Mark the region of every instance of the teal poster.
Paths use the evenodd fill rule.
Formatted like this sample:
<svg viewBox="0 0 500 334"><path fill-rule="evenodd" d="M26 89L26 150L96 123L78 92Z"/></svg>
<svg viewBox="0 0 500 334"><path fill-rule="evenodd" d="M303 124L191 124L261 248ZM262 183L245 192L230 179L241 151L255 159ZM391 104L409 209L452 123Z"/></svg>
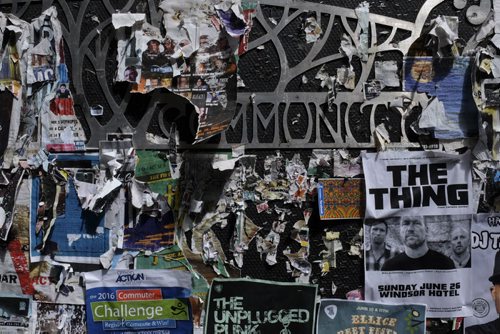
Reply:
<svg viewBox="0 0 500 334"><path fill-rule="evenodd" d="M354 333L363 334L379 333L392 334L400 333L413 334L425 334L425 312L426 306L422 304L387 304L359 301L354 301L330 299L321 300L317 324L317 334L350 334Z"/></svg>

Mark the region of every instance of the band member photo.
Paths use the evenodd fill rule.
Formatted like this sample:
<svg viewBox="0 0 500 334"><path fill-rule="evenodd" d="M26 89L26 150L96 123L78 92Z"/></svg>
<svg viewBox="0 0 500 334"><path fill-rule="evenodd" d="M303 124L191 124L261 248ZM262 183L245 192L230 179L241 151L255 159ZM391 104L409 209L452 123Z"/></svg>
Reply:
<svg viewBox="0 0 500 334"><path fill-rule="evenodd" d="M430 249L428 243L429 229L423 217L419 216L405 216L401 218L399 228L400 239L404 246L404 252L386 261L382 267L382 271L414 270L433 269L455 269L455 265L450 258L437 251Z"/></svg>
<svg viewBox="0 0 500 334"><path fill-rule="evenodd" d="M366 270L380 270L386 261L398 254L397 249L389 245L386 241L388 230L388 223L384 220L378 220L367 224L369 243L366 248L365 257Z"/></svg>

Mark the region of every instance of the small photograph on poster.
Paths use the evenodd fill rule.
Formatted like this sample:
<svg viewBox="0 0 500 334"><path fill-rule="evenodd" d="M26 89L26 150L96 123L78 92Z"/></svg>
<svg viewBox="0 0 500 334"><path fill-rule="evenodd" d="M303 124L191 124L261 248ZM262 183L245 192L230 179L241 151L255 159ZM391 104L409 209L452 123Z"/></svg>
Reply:
<svg viewBox="0 0 500 334"><path fill-rule="evenodd" d="M196 77L193 77L192 80L192 90L195 91L206 91L208 87L208 86L204 78L200 76Z"/></svg>
<svg viewBox="0 0 500 334"><path fill-rule="evenodd" d="M366 219L365 224L365 258L367 270L398 271L410 271L428 269L438 269L442 270L460 268L470 268L471 264L470 249L470 233L471 215L462 216L407 216L382 219Z"/></svg>
<svg viewBox="0 0 500 334"><path fill-rule="evenodd" d="M73 100L71 92L67 84L61 83L56 91L55 98L51 104L51 111L56 115L75 115L73 107Z"/></svg>
<svg viewBox="0 0 500 334"><path fill-rule="evenodd" d="M190 76L182 75L183 76L178 76L175 78L174 79L174 84L173 88L174 92L183 91L188 91L190 88Z"/></svg>
<svg viewBox="0 0 500 334"><path fill-rule="evenodd" d="M320 217L323 220L346 219L362 219L364 216L365 207L364 184L364 179L354 178L347 179L341 178L336 179L318 179L318 198Z"/></svg>
<svg viewBox="0 0 500 334"><path fill-rule="evenodd" d="M20 295L11 295L3 293L0 293L0 333L27 333L31 332L29 328L30 326L31 304L31 300L30 296Z"/></svg>
<svg viewBox="0 0 500 334"><path fill-rule="evenodd" d="M58 329L57 334L65 334L86 333L86 320L85 305L55 304L34 302L34 313L35 333L53 333L56 328Z"/></svg>
<svg viewBox="0 0 500 334"><path fill-rule="evenodd" d="M137 67L133 65L131 65L126 67L123 74L125 81L132 82L134 83L137 82L137 77L138 79L139 73Z"/></svg>

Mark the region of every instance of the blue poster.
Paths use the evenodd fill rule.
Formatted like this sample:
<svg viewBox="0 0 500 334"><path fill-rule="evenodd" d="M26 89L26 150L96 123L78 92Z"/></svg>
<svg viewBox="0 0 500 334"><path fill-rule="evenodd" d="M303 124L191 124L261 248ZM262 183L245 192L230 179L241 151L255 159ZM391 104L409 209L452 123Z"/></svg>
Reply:
<svg viewBox="0 0 500 334"><path fill-rule="evenodd" d="M436 97L443 103L447 122L451 125L449 129L434 129L434 137L440 139L452 139L465 138L477 136L478 130L478 111L472 96L471 71L471 62L469 57L443 58L421 57L404 57L404 70L403 91L423 93L427 93L432 97Z"/></svg>
<svg viewBox="0 0 500 334"><path fill-rule="evenodd" d="M32 262L43 261L45 257L53 257L55 261L90 264L99 264L100 255L109 250L110 246L109 229L104 228L104 213L97 214L89 210L82 210L75 187L73 178L84 170L91 171L93 166L98 166L99 160L98 155L72 155L57 155L56 160L57 166L79 166L83 168L75 168L75 175L69 176L67 182L57 190L55 182L50 175L33 178L32 183L30 234L30 253Z"/></svg>
<svg viewBox="0 0 500 334"><path fill-rule="evenodd" d="M320 305L317 323L317 334L327 334L334 333L338 334L357 333L388 333L425 334L426 306L422 304L387 304L359 301L354 301L331 299L322 299Z"/></svg>

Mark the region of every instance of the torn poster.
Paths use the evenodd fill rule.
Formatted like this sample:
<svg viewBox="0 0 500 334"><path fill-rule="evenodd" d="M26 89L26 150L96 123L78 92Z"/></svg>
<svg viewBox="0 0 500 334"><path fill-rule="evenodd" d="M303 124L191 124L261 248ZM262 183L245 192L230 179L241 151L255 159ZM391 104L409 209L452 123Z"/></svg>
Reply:
<svg viewBox="0 0 500 334"><path fill-rule="evenodd" d="M0 332L8 334L13 333L29 333L33 332L33 328L31 328L31 323L30 319L32 312L32 302L30 296L20 295L12 295L2 292L0 295Z"/></svg>
<svg viewBox="0 0 500 334"><path fill-rule="evenodd" d="M440 139L452 139L465 138L477 136L478 130L478 112L476 107L472 98L471 67L471 60L467 57L463 57L435 59L431 57L404 57L404 70L403 91L412 92L424 92L436 97L443 103L446 122L441 122L430 128L434 131L434 137Z"/></svg>
<svg viewBox="0 0 500 334"><path fill-rule="evenodd" d="M373 218L380 218L402 214L406 215L471 214L473 206L472 200L469 195L472 191L471 156L470 152L458 155L436 152L412 152L387 151L376 153L362 153L366 192L366 217Z"/></svg>
<svg viewBox="0 0 500 334"><path fill-rule="evenodd" d="M106 176L108 180L114 178L116 178L122 181L127 181L132 177L135 166L135 152L132 140L127 138L122 140L117 140L99 141L99 152L100 170L106 172Z"/></svg>
<svg viewBox="0 0 500 334"><path fill-rule="evenodd" d="M131 330L135 333L140 334L155 332L167 332L173 334L185 334L192 333L193 327L190 302L188 298L191 294L191 273L174 270L144 270L122 270L96 271L85 273L87 321L87 329L89 333L101 333L116 334Z"/></svg>
<svg viewBox="0 0 500 334"><path fill-rule="evenodd" d="M31 264L29 275L34 289L33 298L37 301L43 303L69 304L84 305L84 291L83 286L80 281L80 273L75 273L70 265L56 262L49 259L49 260Z"/></svg>
<svg viewBox="0 0 500 334"><path fill-rule="evenodd" d="M364 63L368 61L369 41L369 33L370 33L369 29L370 25L369 18L369 2L364 1L355 9L355 13L358 19L358 26L360 30L356 29L356 31L359 36L359 44L357 48L361 59Z"/></svg>
<svg viewBox="0 0 500 334"><path fill-rule="evenodd" d="M453 47L455 42L459 39L458 32L458 27L459 21L458 17L448 16L444 16L440 15L431 21L431 30L429 31L429 35L435 36L438 42L437 49L437 55L440 57L446 56L446 50L442 50L446 47L451 46L451 55L457 56L459 55L457 47Z"/></svg>
<svg viewBox="0 0 500 334"><path fill-rule="evenodd" d="M33 302L33 321L35 330L34 333L49 333L53 332L57 329L57 334L63 334L86 333L86 326L85 305L53 304L41 303Z"/></svg>
<svg viewBox="0 0 500 334"><path fill-rule="evenodd" d="M307 12L307 16L304 21L302 25L305 33L306 41L308 43L313 43L317 41L321 36L323 32L321 26L317 21L316 17L316 13L312 12L308 13Z"/></svg>
<svg viewBox="0 0 500 334"><path fill-rule="evenodd" d="M26 83L27 50L29 46L27 42L30 37L30 25L24 21L11 14L6 14L0 13L0 31L2 31L0 38L0 95L2 103L0 109L0 157L3 157L3 169L11 168L12 162L13 149L17 141L23 103L23 97L25 92L22 85Z"/></svg>
<svg viewBox="0 0 500 334"><path fill-rule="evenodd" d="M427 304L429 316L439 318L447 317L470 316L472 311L468 305L470 299L472 271L470 262L460 256L463 252L470 253L470 245L465 239L455 240L456 236L470 236L472 215L440 215L438 216L410 216L394 217L377 220L367 219L365 223L365 298L372 301L396 303L405 302Z"/></svg>
<svg viewBox="0 0 500 334"><path fill-rule="evenodd" d="M500 257L498 239L500 231L500 215L496 214L478 214L473 217L475 221L472 225L472 233L470 241L472 250L472 254L468 253L472 258L472 269L474 273L474 283L471 288L472 290L469 304L472 309L472 317L466 318L465 323L466 331L476 329L480 329L473 325L487 324L491 325L498 322L498 312L490 290L490 287L498 282L498 265ZM483 329L488 325L483 325Z"/></svg>
<svg viewBox="0 0 500 334"><path fill-rule="evenodd" d="M333 156L333 150L325 149L314 149L311 153L307 170L307 175L312 176L327 177L333 174L333 166L332 162Z"/></svg>
<svg viewBox="0 0 500 334"><path fill-rule="evenodd" d="M400 87L400 79L398 73L398 68L397 61L375 61L375 79L381 82L382 86L382 90L385 87Z"/></svg>
<svg viewBox="0 0 500 334"><path fill-rule="evenodd" d="M52 90L44 99L41 114L42 134L41 141L43 146L49 151L54 151L58 152L84 150L86 138L83 128L75 113L73 97L68 83L60 82L53 86Z"/></svg>
<svg viewBox="0 0 500 334"><path fill-rule="evenodd" d="M60 67L65 67L64 54L64 50L63 46L61 24L57 17L57 12L54 6L44 11L41 16L32 21L31 26L31 39L32 47L28 49L27 83L32 84L38 82L55 81ZM67 80L58 80L61 82L67 82Z"/></svg>
<svg viewBox="0 0 500 334"><path fill-rule="evenodd" d="M146 16L142 13L116 13L112 15L112 24L116 30L118 54L117 55L118 66L115 81L127 81L133 83L138 83L141 73L141 60L137 50L137 40Z"/></svg>
<svg viewBox="0 0 500 334"><path fill-rule="evenodd" d="M164 152L157 151L137 150L136 155L137 159L135 169L135 180L146 183L151 191L165 196L170 207L175 209L181 197L177 194L178 190L178 180L172 176L170 157Z"/></svg>
<svg viewBox="0 0 500 334"><path fill-rule="evenodd" d="M336 177L352 177L359 176L362 172L361 164L361 160L360 156L356 157L351 156L351 154L346 150L340 149L336 149L338 150L333 150L333 175Z"/></svg>
<svg viewBox="0 0 500 334"><path fill-rule="evenodd" d="M97 214L89 210L83 210L76 191L74 179L89 174L89 170L98 166L99 159L97 155L72 155L60 155L54 156L58 166L62 168L76 164L82 168L82 172L68 177L64 185L48 174L42 174L42 176L33 177L32 184L31 221L30 228L30 254L32 262L43 261L45 257L53 257L54 261L63 262L94 264L99 264L101 254L105 253L111 247L109 229L105 228L104 213Z"/></svg>
<svg viewBox="0 0 500 334"><path fill-rule="evenodd" d="M275 282L259 280L239 279L214 279L209 294L209 299L206 312L205 334L214 334L218 333L233 334L245 332L250 333L299 333L304 334L313 333L313 326L315 318L315 305L317 285Z"/></svg>
<svg viewBox="0 0 500 334"><path fill-rule="evenodd" d="M24 180L20 185L16 203L10 211L10 214L14 216L16 222L12 227L5 247L0 247L0 291L7 293L22 294L29 295L33 294L33 288L29 274L29 257L26 251L29 247L29 236L31 188L29 180ZM2 215L5 217L5 211ZM14 195L11 192L10 196Z"/></svg>
<svg viewBox="0 0 500 334"><path fill-rule="evenodd" d="M317 323L317 333L405 333L422 334L426 333L426 305L420 304L391 304L333 299L322 299L319 307Z"/></svg>
<svg viewBox="0 0 500 334"><path fill-rule="evenodd" d="M231 241L230 246L230 250L233 254L236 264L240 269L243 265L243 261L244 253L248 250L250 242L252 241L258 232L262 228L252 223L254 222L240 211L237 215L234 231Z"/></svg>
<svg viewBox="0 0 500 334"><path fill-rule="evenodd" d="M365 206L364 185L364 180L356 178L354 179L318 179L318 196L319 212L321 220L340 219L359 219L364 217Z"/></svg>
<svg viewBox="0 0 500 334"><path fill-rule="evenodd" d="M175 228L175 224L173 212L167 207L163 209L156 203L142 211L136 216L131 219L125 227L124 232L124 248L130 250L145 250L156 251L163 247L167 247L172 245L174 241ZM126 206L131 210L130 205ZM162 199L166 203L166 199Z"/></svg>
<svg viewBox="0 0 500 334"><path fill-rule="evenodd" d="M9 233L14 221L15 208L17 200L17 196L20 189L21 183L23 183L24 169L19 168L14 174L8 173L7 174L9 177L9 183L5 185L0 188L0 240L7 241ZM27 195L29 198L29 189L24 188L24 201ZM5 173L2 171L2 176L5 177Z"/></svg>
<svg viewBox="0 0 500 334"><path fill-rule="evenodd" d="M184 255L181 249L177 245L173 245L162 250L146 256L146 252L142 252L134 258L134 268L137 269L156 269L154 270L165 269L187 271L192 274L192 295L200 298L204 301L206 301L208 293L209 286L206 279L204 277L194 270Z"/></svg>
<svg viewBox="0 0 500 334"><path fill-rule="evenodd" d="M272 224L272 229L265 238L260 237L262 236L257 235L256 245L257 247L257 251L261 254L261 259L264 254L266 257L266 263L271 266L277 264L277 256L278 246L280 242L281 238L281 234L285 231L286 226L286 222L274 221Z"/></svg>
<svg viewBox="0 0 500 334"><path fill-rule="evenodd" d="M163 25L167 33L163 36L160 29L144 22L144 16L129 14L114 14L113 23L119 34L118 53L119 68L116 81L128 81L134 83L132 92L148 93L156 88L167 88L194 104L198 114L199 126L196 137L196 142L204 140L226 129L233 118L235 107L237 53L241 54L245 49L255 7L251 1L244 1L244 10L240 1L210 5L198 3L192 0L179 3L173 3L169 1L163 1L158 5L163 12Z"/></svg>
<svg viewBox="0 0 500 334"><path fill-rule="evenodd" d="M0 41L2 47L0 51L0 91L8 90L15 96L19 98L21 97L22 84L25 83L26 63L23 57L24 52L28 47L25 42L30 34L30 28L28 23L11 14L0 13L0 27L2 34Z"/></svg>

